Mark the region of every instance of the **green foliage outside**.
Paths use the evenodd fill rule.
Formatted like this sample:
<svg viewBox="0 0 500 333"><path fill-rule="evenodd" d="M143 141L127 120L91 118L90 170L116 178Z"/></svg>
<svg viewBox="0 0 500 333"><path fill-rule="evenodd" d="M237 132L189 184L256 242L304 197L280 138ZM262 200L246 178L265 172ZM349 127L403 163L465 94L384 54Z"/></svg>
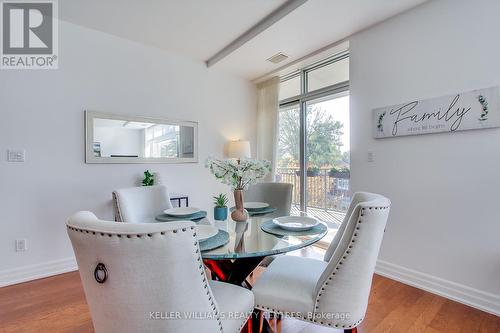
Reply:
<svg viewBox="0 0 500 333"><path fill-rule="evenodd" d="M349 152L342 153L339 148L342 146L343 125L341 122L334 120L332 116L327 114L326 110L316 107L313 108L309 107L307 111L307 147L308 165L317 168L332 167L349 163ZM278 167L299 167L299 152L300 130L299 112L295 109L280 111L279 142L279 154Z"/></svg>

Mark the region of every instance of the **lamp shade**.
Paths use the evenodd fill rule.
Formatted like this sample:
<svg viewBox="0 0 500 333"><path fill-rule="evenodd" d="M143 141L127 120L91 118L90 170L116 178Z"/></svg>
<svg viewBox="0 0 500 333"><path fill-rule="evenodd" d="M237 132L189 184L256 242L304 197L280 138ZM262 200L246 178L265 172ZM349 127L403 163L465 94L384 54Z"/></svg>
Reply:
<svg viewBox="0 0 500 333"><path fill-rule="evenodd" d="M248 141L244 141L238 140L240 141L230 141L228 144L227 151L229 159L230 158L235 158L240 159L245 158L249 158L251 157L251 153L250 142Z"/></svg>

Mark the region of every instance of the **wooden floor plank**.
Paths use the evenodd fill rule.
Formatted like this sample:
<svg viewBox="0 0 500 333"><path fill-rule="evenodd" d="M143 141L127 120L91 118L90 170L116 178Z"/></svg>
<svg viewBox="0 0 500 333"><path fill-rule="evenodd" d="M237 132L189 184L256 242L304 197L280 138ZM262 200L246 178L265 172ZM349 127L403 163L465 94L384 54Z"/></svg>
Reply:
<svg viewBox="0 0 500 333"><path fill-rule="evenodd" d="M446 299L439 297L435 297L435 295L427 293L421 298L423 299L422 303L416 305L416 308L420 308L419 312L411 326L409 326L407 331L411 333L417 333L425 331L428 326L432 320L440 310L443 305L446 301Z"/></svg>
<svg viewBox="0 0 500 333"><path fill-rule="evenodd" d="M500 318L438 296L380 276L374 275L372 287L366 318L359 327L358 333L392 332L397 333L411 332L416 333L460 332L479 333L500 332ZM0 333L29 333L33 332L64 333L86 333L93 332L92 324L78 272L72 272L48 278L7 287L0 288ZM281 333L336 333L340 331L292 319L283 319L281 323ZM259 268L252 278L256 280L264 268Z"/></svg>
<svg viewBox="0 0 500 333"><path fill-rule="evenodd" d="M482 312L481 317L481 322L480 322L478 331L479 333L500 332L500 320L494 315L487 313Z"/></svg>

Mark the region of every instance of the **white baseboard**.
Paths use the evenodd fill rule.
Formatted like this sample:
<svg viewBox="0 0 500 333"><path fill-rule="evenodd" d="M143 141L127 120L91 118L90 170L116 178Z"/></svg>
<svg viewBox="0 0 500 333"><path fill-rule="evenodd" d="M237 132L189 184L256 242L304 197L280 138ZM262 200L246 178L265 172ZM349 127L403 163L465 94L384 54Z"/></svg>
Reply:
<svg viewBox="0 0 500 333"><path fill-rule="evenodd" d="M52 261L39 264L25 266L8 270L0 271L0 287L16 284L33 280L51 276L68 272L77 270L77 266L75 257Z"/></svg>
<svg viewBox="0 0 500 333"><path fill-rule="evenodd" d="M404 267L380 260L378 260L375 271L378 274L389 278L441 296L470 306L495 315L500 316L500 295L496 295L453 282Z"/></svg>

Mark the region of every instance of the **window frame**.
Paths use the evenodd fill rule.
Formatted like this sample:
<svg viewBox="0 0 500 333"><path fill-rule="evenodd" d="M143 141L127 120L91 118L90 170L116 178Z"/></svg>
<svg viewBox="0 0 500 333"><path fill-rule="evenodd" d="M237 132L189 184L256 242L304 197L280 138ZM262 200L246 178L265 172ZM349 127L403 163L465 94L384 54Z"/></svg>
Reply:
<svg viewBox="0 0 500 333"><path fill-rule="evenodd" d="M307 171L306 167L307 163L307 153L305 150L307 146L307 123L307 102L313 100L331 95L335 95L348 92L350 87L349 80L341 82L312 91L308 91L308 73L315 70L350 57L348 50L342 52L285 75L280 79L280 83L295 77L300 76L300 94L278 101L279 108L286 107L293 104L298 104L300 113L299 117L300 121L299 155L300 175L300 210L304 212L307 210Z"/></svg>

